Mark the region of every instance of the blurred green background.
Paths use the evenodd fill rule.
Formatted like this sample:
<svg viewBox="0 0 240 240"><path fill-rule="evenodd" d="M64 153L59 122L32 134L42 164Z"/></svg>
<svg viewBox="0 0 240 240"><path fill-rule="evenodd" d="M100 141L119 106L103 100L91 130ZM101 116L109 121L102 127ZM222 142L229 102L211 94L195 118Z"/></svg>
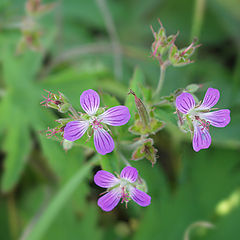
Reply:
<svg viewBox="0 0 240 240"><path fill-rule="evenodd" d="M58 1L54 9L38 19L42 33L40 37L41 51L33 51L26 48L21 55L15 52L22 35L19 26L25 15L25 0L0 0L0 160L1 185L0 206L0 239L43 240L88 239L181 240L197 239L212 240L235 240L240 238L240 150L240 4L239 0L95 0L66 0ZM175 34L179 29L180 33L176 43L180 48L190 44L195 35L202 45L193 56L195 63L179 68L168 67L161 95L168 95L178 88L183 88L192 83L202 84L202 89L197 94L201 100L209 86L220 89L221 97L217 107L231 109L231 123L224 129L211 128L212 144L209 149L195 153L191 146L190 138L183 137L177 127L176 117L172 114L165 114L163 109L158 109L158 117L166 121L167 125L165 129L155 136L155 145L158 149L158 162L153 168L146 159L133 163L147 183L149 193L152 197L152 204L146 208L142 208L131 202L127 209L121 204L110 213L102 212L96 203L101 190L93 183L93 175L100 168L85 164L93 156L81 147L74 147L66 153L59 142L46 138L43 132L48 127L54 127L54 120L62 116L39 105L45 89L63 92L80 112L79 97L82 91L91 88L116 97L120 103L124 104L135 67L138 66L144 76L145 85L156 88L159 76L159 64L150 57L153 38L149 25L153 25L156 32L159 26L156 18L160 18L168 34ZM115 161L115 154L110 154L106 157L110 161ZM128 135L126 127L122 134L122 139ZM96 154L91 161L96 161ZM215 227L209 228L211 222Z"/></svg>

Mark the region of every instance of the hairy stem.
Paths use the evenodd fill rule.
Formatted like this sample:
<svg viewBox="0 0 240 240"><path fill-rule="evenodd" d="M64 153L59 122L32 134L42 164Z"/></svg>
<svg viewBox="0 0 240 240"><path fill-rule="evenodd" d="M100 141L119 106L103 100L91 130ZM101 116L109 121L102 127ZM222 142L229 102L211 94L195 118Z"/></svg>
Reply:
<svg viewBox="0 0 240 240"><path fill-rule="evenodd" d="M158 96L162 88L164 81L165 78L166 64L162 64L161 66L160 64L160 76L157 88L154 94L154 96Z"/></svg>

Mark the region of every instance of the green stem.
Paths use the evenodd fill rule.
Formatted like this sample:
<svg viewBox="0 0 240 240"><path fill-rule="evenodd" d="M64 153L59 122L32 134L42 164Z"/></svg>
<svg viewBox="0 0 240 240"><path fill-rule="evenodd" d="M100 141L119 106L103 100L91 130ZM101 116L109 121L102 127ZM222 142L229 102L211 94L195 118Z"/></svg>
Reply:
<svg viewBox="0 0 240 240"><path fill-rule="evenodd" d="M191 42L195 37L199 38L200 33L203 21L203 18L205 10L206 0L195 0L195 4L193 18L192 22L193 22L192 26L191 37Z"/></svg>
<svg viewBox="0 0 240 240"><path fill-rule="evenodd" d="M25 237L26 233L24 232L21 238L21 240L37 240L44 239L43 237L44 235L51 226L51 225L63 208L67 203L74 192L75 192L79 185L89 173L92 168L99 160L98 155L95 155L92 160L88 162L71 178L53 199L49 205L32 228L29 234Z"/></svg>
<svg viewBox="0 0 240 240"><path fill-rule="evenodd" d="M160 64L160 76L157 88L154 94L154 96L158 96L162 88L164 81L165 78L166 66L167 68L166 64L162 64L161 66Z"/></svg>
<svg viewBox="0 0 240 240"><path fill-rule="evenodd" d="M10 193L7 200L8 205L9 219L9 223L12 239L17 239L17 238L19 231L19 220L18 216L15 202L14 195L13 193Z"/></svg>

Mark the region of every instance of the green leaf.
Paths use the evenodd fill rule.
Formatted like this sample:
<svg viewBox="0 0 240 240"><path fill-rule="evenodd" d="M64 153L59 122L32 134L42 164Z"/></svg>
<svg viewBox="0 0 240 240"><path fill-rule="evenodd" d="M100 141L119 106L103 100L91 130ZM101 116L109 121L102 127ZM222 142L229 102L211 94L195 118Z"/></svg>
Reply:
<svg viewBox="0 0 240 240"><path fill-rule="evenodd" d="M1 188L3 192L8 192L17 184L26 164L31 148L31 144L28 126L23 120L24 116L21 114L17 114L12 121L9 127L6 138L4 144L4 149L7 155L4 161L4 172L2 178ZM21 119L21 121L18 120Z"/></svg>
<svg viewBox="0 0 240 240"><path fill-rule="evenodd" d="M87 163L83 167L79 169L77 173L71 177L71 178L53 199L45 211L40 217L39 219L33 227L31 231L27 237L24 239L29 240L38 240L42 239L46 232L51 226L51 225L61 211L67 203L71 196L77 188L82 181L86 178L92 168L98 161L98 156L95 156L92 160Z"/></svg>

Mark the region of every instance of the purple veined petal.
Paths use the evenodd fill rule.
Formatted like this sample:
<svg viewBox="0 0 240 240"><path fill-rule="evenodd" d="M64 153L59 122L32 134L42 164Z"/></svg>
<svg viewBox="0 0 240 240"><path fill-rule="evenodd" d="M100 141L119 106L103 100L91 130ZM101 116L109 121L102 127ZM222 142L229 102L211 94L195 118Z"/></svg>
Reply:
<svg viewBox="0 0 240 240"><path fill-rule="evenodd" d="M190 110L195 107L195 101L193 97L190 93L185 92L183 93L176 98L176 106L179 111L185 114L187 114L189 111Z"/></svg>
<svg viewBox="0 0 240 240"><path fill-rule="evenodd" d="M132 183L136 181L138 177L138 170L137 172L136 168L129 166L125 167L121 172L120 177L126 179L130 182Z"/></svg>
<svg viewBox="0 0 240 240"><path fill-rule="evenodd" d="M130 191L130 195L131 199L137 203L139 205L143 207L145 207L149 205L150 205L151 201L151 197L146 193L136 188L132 187Z"/></svg>
<svg viewBox="0 0 240 240"><path fill-rule="evenodd" d="M72 121L67 123L64 129L64 139L65 139L69 141L74 141L81 138L84 134L88 128L89 126L89 122L87 121Z"/></svg>
<svg viewBox="0 0 240 240"><path fill-rule="evenodd" d="M109 109L99 116L98 117L99 120L103 123L105 123L109 125L116 126L120 126L126 124L129 120L131 116L129 110L126 106L116 106Z"/></svg>
<svg viewBox="0 0 240 240"><path fill-rule="evenodd" d="M97 151L99 153L103 155L104 155L113 151L115 146L114 147L114 142L112 138L108 132L102 128L96 128L98 129L94 129L94 144Z"/></svg>
<svg viewBox="0 0 240 240"><path fill-rule="evenodd" d="M212 126L219 127L224 127L228 125L231 119L230 114L230 110L228 109L221 109L223 110L213 111L214 112L201 113L201 118L206 119L204 120L209 121Z"/></svg>
<svg viewBox="0 0 240 240"><path fill-rule="evenodd" d="M118 184L120 180L113 175L112 173L102 170L99 171L95 174L94 179L95 184L101 187L105 188L109 188L114 186Z"/></svg>
<svg viewBox="0 0 240 240"><path fill-rule="evenodd" d="M209 87L205 95L204 99L202 103L199 107L198 109L209 109L213 107L218 101L220 97L220 93L218 89L210 88Z"/></svg>
<svg viewBox="0 0 240 240"><path fill-rule="evenodd" d="M100 98L97 92L91 89L90 89L83 92L80 97L80 102L81 106L85 112L89 115L94 115L97 111L99 107L100 103Z"/></svg>
<svg viewBox="0 0 240 240"><path fill-rule="evenodd" d="M196 122L194 124L194 135L192 143L194 151L198 152L199 150L204 149L208 149L211 144L211 137L209 132L206 128L202 129L204 128L198 124L200 123Z"/></svg>
<svg viewBox="0 0 240 240"><path fill-rule="evenodd" d="M108 212L112 210L116 207L119 202L121 198L121 189L119 188L115 188L103 196L99 198L98 202L98 206L104 211Z"/></svg>

